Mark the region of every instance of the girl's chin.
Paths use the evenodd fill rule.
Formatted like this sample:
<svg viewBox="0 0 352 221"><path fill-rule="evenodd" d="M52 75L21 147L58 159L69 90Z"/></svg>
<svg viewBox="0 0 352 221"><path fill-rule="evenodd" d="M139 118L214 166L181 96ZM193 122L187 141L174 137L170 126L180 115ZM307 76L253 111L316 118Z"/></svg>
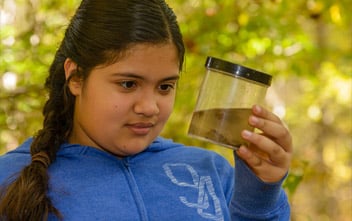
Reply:
<svg viewBox="0 0 352 221"><path fill-rule="evenodd" d="M122 146L122 148L118 148L114 151L109 151L113 154L119 157L125 157L137 154L144 151L149 146L151 142L145 142L143 143L137 143L134 145L130 143L128 146Z"/></svg>

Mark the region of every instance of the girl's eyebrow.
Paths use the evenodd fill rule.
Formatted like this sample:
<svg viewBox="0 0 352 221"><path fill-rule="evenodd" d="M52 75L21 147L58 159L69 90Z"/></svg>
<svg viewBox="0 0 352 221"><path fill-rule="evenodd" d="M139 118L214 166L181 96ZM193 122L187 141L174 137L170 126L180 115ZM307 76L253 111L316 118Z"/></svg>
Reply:
<svg viewBox="0 0 352 221"><path fill-rule="evenodd" d="M144 80L146 79L142 76L132 73L115 73L111 76L122 77L134 78ZM177 80L180 78L179 74L176 74L172 75L168 76L170 77L166 77L160 80L160 82L164 81Z"/></svg>
<svg viewBox="0 0 352 221"><path fill-rule="evenodd" d="M181 77L179 75L175 75L173 76L167 77L161 80L164 81L168 81L177 80Z"/></svg>

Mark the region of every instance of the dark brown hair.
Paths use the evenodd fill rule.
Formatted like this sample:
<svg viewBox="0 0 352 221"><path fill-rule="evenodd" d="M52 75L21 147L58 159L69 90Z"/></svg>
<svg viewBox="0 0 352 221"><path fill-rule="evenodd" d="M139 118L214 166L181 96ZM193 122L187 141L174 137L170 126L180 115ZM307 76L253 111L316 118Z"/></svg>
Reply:
<svg viewBox="0 0 352 221"><path fill-rule="evenodd" d="M62 219L59 211L55 208L47 194L49 187L49 175L47 170L55 159L61 144L67 141L72 129L74 102L74 97L67 88L67 82L65 78L64 63L67 58L72 59L79 67L76 76L85 80L93 68L98 65L110 63L117 60L130 46L141 43L158 44L172 42L176 47L178 52L180 69L182 68L184 56L184 45L175 14L163 0L83 0L72 19L66 31L65 35L52 63L45 85L49 93L49 97L43 109L44 120L42 129L38 131L34 138L30 148L32 159L31 163L22 170L11 184L2 186L0 194L0 220L16 221L23 220L47 220L50 213Z"/></svg>

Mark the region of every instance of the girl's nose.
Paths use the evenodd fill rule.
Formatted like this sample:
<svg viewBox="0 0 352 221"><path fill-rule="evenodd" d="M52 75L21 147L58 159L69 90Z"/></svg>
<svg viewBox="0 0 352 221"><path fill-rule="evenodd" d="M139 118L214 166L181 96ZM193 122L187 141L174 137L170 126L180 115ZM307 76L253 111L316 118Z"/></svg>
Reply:
<svg viewBox="0 0 352 221"><path fill-rule="evenodd" d="M159 114L160 111L157 100L157 96L155 94L151 93L144 93L135 103L134 107L134 111L135 113L149 117Z"/></svg>

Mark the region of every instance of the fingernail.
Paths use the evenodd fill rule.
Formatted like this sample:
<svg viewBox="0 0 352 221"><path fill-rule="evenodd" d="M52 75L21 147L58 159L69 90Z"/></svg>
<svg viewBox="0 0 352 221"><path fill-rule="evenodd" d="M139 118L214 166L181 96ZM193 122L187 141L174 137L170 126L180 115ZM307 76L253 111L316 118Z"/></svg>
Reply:
<svg viewBox="0 0 352 221"><path fill-rule="evenodd" d="M252 132L247 130L244 130L242 133L243 137L245 138L249 138L252 134Z"/></svg>
<svg viewBox="0 0 352 221"><path fill-rule="evenodd" d="M258 105L254 105L254 109L255 113L260 113L261 111L261 107Z"/></svg>
<svg viewBox="0 0 352 221"><path fill-rule="evenodd" d="M239 148L239 152L242 154L246 154L248 151L246 147L244 146L242 146Z"/></svg>
<svg viewBox="0 0 352 221"><path fill-rule="evenodd" d="M253 116L250 117L250 122L252 125L256 125L259 121L259 119L257 117Z"/></svg>

